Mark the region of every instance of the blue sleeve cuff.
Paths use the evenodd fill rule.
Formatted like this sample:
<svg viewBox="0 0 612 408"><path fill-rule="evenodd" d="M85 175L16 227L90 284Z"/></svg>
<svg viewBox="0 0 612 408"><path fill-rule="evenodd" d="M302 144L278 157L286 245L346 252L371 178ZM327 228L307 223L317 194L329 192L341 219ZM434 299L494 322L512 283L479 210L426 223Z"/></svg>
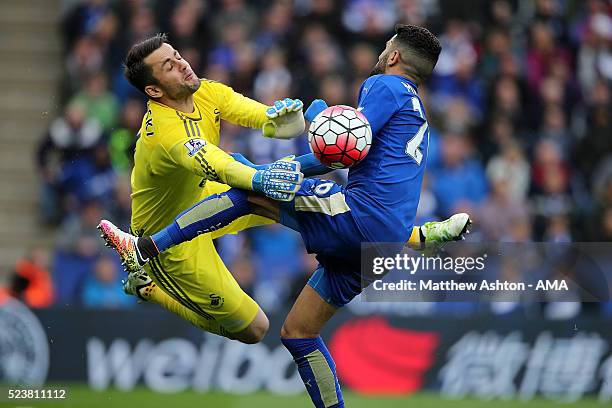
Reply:
<svg viewBox="0 0 612 408"><path fill-rule="evenodd" d="M230 157L231 156L237 161L245 165L255 169L258 170L264 170L268 168L270 164L258 165L257 165L253 163L241 154L239 153L230 153Z"/></svg>
<svg viewBox="0 0 612 408"><path fill-rule="evenodd" d="M301 166L301 170L305 177L308 177L325 174L333 170L323 165L312 153L296 157L294 160L299 162ZM266 170L271 164L256 165L250 161L240 153L231 153L230 155L237 161L243 164L258 170ZM254 188L257 181L254 180Z"/></svg>
<svg viewBox="0 0 612 408"><path fill-rule="evenodd" d="M312 122L317 115L325 110L328 106L326 102L320 99L317 99L313 101L304 114L305 119L311 122Z"/></svg>
<svg viewBox="0 0 612 408"><path fill-rule="evenodd" d="M315 157L313 153L297 156L294 160L298 161L301 165L301 170L305 177L308 177L325 174L333 170L324 165Z"/></svg>

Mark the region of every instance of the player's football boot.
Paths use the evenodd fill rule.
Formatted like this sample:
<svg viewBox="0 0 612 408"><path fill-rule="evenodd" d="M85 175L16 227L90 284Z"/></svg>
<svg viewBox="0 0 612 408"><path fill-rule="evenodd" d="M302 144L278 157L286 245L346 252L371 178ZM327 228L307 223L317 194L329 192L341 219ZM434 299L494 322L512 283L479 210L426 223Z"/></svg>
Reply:
<svg viewBox="0 0 612 408"><path fill-rule="evenodd" d="M465 239L465 235L469 233L469 228L472 222L468 214L466 213L458 213L443 221L437 222L427 222L421 226L421 231L425 239L425 243L438 243L440 244L452 241L459 241Z"/></svg>
<svg viewBox="0 0 612 408"><path fill-rule="evenodd" d="M139 271L129 273L126 279L122 280L124 292L129 295L133 295L144 301L147 301L149 297L151 292L156 285L148 275L144 269L137 270Z"/></svg>
<svg viewBox="0 0 612 408"><path fill-rule="evenodd" d="M139 271L149 260L148 258L144 258L137 247L138 237L132 235L121 230L109 221L105 220L102 220L97 227L101 232L101 237L106 241L106 245L116 250L122 261L123 266L128 273Z"/></svg>

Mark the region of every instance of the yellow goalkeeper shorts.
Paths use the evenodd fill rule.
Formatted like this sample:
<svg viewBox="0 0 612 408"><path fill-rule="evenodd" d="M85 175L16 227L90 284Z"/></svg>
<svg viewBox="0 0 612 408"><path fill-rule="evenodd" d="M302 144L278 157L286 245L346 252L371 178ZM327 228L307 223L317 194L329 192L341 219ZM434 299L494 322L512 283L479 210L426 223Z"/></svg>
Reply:
<svg viewBox="0 0 612 408"><path fill-rule="evenodd" d="M235 333L245 329L254 319L259 308L256 302L242 290L219 256L213 244L213 238L229 233L236 233L247 228L271 223L274 221L258 216L251 215L241 217L222 229L214 232L214 236L210 233L201 235L190 241L178 245L169 249L150 262L145 267L150 276L160 288L186 307L201 315L204 319L213 319L223 326L228 332ZM206 187L210 195L228 190L228 185L209 182Z"/></svg>

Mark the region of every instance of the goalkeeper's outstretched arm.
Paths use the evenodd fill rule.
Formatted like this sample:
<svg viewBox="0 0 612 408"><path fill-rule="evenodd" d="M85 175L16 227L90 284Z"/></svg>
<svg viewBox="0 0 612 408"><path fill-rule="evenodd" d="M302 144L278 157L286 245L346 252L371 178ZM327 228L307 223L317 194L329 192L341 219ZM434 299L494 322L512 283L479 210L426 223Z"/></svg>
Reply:
<svg viewBox="0 0 612 408"><path fill-rule="evenodd" d="M162 146L173 164L183 167L208 180L220 182L239 189L255 191L261 193L270 198L283 201L290 201L299 188L303 179L298 162L286 161L274 163L268 168L264 170L257 170L238 161L217 146L202 139L185 138L178 141L168 148Z"/></svg>
<svg viewBox="0 0 612 408"><path fill-rule="evenodd" d="M268 106L237 93L231 87L218 83L212 83L211 86L218 97L218 103L222 119L241 126L258 129L262 129L263 136L272 138L287 139L301 135L304 131L305 125L303 110L303 103L298 99L285 98L274 102L273 106Z"/></svg>

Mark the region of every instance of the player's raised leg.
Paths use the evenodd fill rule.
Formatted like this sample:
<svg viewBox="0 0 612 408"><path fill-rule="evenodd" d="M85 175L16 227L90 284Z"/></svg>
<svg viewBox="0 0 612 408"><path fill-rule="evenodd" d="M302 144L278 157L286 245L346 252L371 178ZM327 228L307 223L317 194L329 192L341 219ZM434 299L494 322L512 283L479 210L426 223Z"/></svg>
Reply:
<svg viewBox="0 0 612 408"><path fill-rule="evenodd" d="M177 216L174 222L152 236L137 237L122 231L109 221L103 219L98 226L107 244L118 252L127 271L132 272L138 271L142 267L152 258L171 247L190 240L203 233L207 233L225 226L241 216L249 214L250 210L247 191L236 189L231 189L226 192L212 195L197 203Z"/></svg>
<svg viewBox="0 0 612 408"><path fill-rule="evenodd" d="M136 272L152 258L171 247L190 240L203 233L210 232L223 227L240 217L249 214L258 214L279 222L279 206L276 201L238 189L231 189L226 192L213 195L199 202L179 215L174 222L152 236L137 237L123 231L107 220L102 220L98 226L107 245L115 249L121 258L127 272ZM443 221L426 223L422 226L415 226L407 244L413 246L429 242L442 243L451 241L462 240L469 231L471 220L467 213L458 213Z"/></svg>
<svg viewBox="0 0 612 408"><path fill-rule="evenodd" d="M184 211L175 218L174 222L153 235L140 238L131 235L122 231L107 220L102 220L98 226L108 246L112 247L118 252L127 271L136 271L143 266L152 258L171 247L190 240L201 234L215 231L226 226L238 218L251 213L251 206L247 200L251 192L234 188L219 194L212 195L198 202ZM256 171L253 181L254 190L274 199L266 198L267 207L278 207L275 200L290 201L298 189L303 177L300 171L300 163L288 160L279 160Z"/></svg>
<svg viewBox="0 0 612 408"><path fill-rule="evenodd" d="M202 316L187 308L166 293L157 286L143 269L136 272L129 273L127 278L123 282L123 287L126 294L137 296L142 301L150 301L159 305L200 329L225 337L230 337L230 333L225 330L220 324L213 320L204 319Z"/></svg>
<svg viewBox="0 0 612 408"><path fill-rule="evenodd" d="M186 307L157 286L143 268L138 271L129 273L127 278L123 281L126 294L137 296L140 300L153 302L161 306L172 313L189 322L196 327L205 331L235 340L248 344L253 344L261 341L267 332L269 327L269 322L267 316L252 299L248 298L249 306L256 309L256 313L254 317L247 327L237 332L233 333L227 330L217 321L205 318L201 315Z"/></svg>

